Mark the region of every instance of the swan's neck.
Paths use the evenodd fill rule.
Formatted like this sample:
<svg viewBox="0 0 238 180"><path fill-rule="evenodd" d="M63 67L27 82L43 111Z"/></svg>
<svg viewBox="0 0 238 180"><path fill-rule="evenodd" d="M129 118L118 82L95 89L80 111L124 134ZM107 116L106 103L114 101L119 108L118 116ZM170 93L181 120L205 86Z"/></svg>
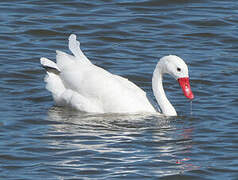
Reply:
<svg viewBox="0 0 238 180"><path fill-rule="evenodd" d="M162 82L164 70L163 69L163 64L159 62L156 67L153 74L152 81L152 87L154 95L161 109L163 114L167 116L175 116L177 115L176 111L172 105L167 98L163 88L163 86Z"/></svg>

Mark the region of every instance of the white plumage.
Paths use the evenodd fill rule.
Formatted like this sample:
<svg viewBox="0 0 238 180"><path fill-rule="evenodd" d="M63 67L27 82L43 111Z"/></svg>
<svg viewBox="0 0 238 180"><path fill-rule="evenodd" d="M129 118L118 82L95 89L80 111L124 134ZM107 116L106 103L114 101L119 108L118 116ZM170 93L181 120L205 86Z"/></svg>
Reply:
<svg viewBox="0 0 238 180"><path fill-rule="evenodd" d="M51 92L56 105L63 106L70 106L81 111L101 113L128 113L151 112L156 112L156 109L151 104L147 98L146 93L140 88L132 82L128 81L127 79L111 73L91 63L89 59L84 55L80 48L80 44L76 39L76 35L72 34L69 38L69 48L73 54L73 56L60 51L56 51L56 63L46 58L41 58L41 65L47 70L47 74L45 78L46 88ZM154 91L159 90L157 86ZM176 55L172 58L178 58ZM160 83L158 82L154 84Z"/></svg>

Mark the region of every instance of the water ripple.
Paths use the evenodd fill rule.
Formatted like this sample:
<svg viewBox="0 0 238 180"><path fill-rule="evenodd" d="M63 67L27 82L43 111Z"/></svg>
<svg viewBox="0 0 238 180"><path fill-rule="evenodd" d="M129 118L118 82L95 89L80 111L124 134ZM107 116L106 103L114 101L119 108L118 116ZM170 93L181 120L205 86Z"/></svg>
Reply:
<svg viewBox="0 0 238 180"><path fill-rule="evenodd" d="M0 93L1 97L0 110L1 114L0 127L0 161L1 179L110 179L114 178L137 179L237 179L237 169L237 111L238 100L237 83L238 76L237 55L238 40L237 25L237 3L233 1L193 1L184 0L158 1L154 0L88 1L60 1L52 0L48 1L30 0L11 1L5 0L0 3L1 20L0 39L1 46L0 53L1 64L0 79ZM189 64L191 84L195 97L192 105L185 100L175 80L165 75L164 84L167 95L179 113L178 117L171 118L155 115L90 114L82 113L66 108L55 107L50 94L46 91L43 79L45 72L40 65L39 58L43 56L55 59L55 50L62 50L68 52L67 40L70 33L76 33L80 40L82 49L93 63L114 73L125 77L137 84L152 96L151 79L153 70L159 58L165 55L174 54L181 56Z"/></svg>

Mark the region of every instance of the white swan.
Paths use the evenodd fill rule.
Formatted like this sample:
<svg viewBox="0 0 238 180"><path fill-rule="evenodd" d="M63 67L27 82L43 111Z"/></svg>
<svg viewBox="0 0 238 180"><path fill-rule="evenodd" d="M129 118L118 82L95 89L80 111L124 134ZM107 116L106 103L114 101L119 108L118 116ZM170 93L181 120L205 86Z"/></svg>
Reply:
<svg viewBox="0 0 238 180"><path fill-rule="evenodd" d="M51 93L57 106L70 106L81 111L101 113L129 113L152 112L157 112L148 99L144 91L132 82L128 81L128 79L113 74L91 63L80 49L80 44L76 39L76 35L72 34L69 38L69 48L74 56L65 53L60 51L56 51L57 54L56 59L57 63L55 63L46 58L41 58L41 64L46 70L48 75L45 77L46 87ZM187 66L182 59L174 55L169 55L160 59L154 71L152 81L152 87L154 94L163 114L167 116L176 116L177 114L174 108L168 100L165 94L162 83L162 78L164 73L168 73L177 79L186 97L190 99L195 98L191 90L189 82L188 70Z"/></svg>

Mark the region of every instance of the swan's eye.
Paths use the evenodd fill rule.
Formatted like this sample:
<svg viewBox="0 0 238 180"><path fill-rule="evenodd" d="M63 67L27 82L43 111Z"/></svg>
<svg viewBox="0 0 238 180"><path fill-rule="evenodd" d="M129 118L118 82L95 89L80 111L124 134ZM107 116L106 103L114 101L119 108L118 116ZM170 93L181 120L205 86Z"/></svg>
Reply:
<svg viewBox="0 0 238 180"><path fill-rule="evenodd" d="M181 70L181 68L177 68L177 71L180 72Z"/></svg>

